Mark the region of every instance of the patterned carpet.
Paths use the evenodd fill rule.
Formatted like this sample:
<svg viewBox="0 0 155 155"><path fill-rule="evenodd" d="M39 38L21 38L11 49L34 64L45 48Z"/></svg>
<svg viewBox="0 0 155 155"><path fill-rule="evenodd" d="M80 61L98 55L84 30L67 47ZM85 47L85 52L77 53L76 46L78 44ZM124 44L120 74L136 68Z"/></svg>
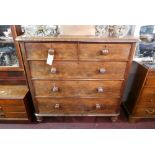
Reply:
<svg viewBox="0 0 155 155"><path fill-rule="evenodd" d="M118 121L114 123L112 123L110 119L107 117L61 117L45 118L43 122L42 123L38 123L34 122L30 124L15 124L1 123L0 125L0 129L155 129L155 119L144 119L139 121L135 123L129 123L127 120L126 116L125 116L123 111L121 111L121 114Z"/></svg>

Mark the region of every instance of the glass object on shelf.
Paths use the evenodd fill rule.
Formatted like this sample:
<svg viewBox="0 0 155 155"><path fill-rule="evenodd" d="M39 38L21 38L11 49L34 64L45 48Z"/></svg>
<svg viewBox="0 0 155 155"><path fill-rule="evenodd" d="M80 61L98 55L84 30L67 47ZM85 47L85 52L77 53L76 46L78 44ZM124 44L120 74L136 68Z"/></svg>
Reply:
<svg viewBox="0 0 155 155"><path fill-rule="evenodd" d="M143 59L141 59L144 63L145 61L147 62L151 62L153 61L153 57L155 52L155 25L141 25L139 29L139 37L140 41L137 47L136 56Z"/></svg>
<svg viewBox="0 0 155 155"><path fill-rule="evenodd" d="M131 35L131 31L133 27L133 25L96 25L95 27L96 33L95 31L96 36L111 37L124 37L128 35Z"/></svg>
<svg viewBox="0 0 155 155"><path fill-rule="evenodd" d="M19 64L16 54L16 50L13 39L11 29L12 28L8 25L0 25L0 66L11 67L18 67L19 65Z"/></svg>
<svg viewBox="0 0 155 155"><path fill-rule="evenodd" d="M60 33L60 27L57 25L22 25L22 30L24 33L23 37L43 37L58 36Z"/></svg>

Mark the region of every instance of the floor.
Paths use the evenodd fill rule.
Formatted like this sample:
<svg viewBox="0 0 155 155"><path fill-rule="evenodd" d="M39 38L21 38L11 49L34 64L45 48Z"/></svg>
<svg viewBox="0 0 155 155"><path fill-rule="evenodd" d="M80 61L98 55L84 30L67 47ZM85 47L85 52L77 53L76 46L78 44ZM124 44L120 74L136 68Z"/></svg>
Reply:
<svg viewBox="0 0 155 155"><path fill-rule="evenodd" d="M139 121L135 123L129 123L123 111L124 110L121 110L121 114L117 122L113 123L114 122L111 122L110 118L106 117L61 117L45 118L43 122L41 123L35 123L37 122L30 124L15 124L1 123L0 125L0 129L155 129L155 119L144 119Z"/></svg>

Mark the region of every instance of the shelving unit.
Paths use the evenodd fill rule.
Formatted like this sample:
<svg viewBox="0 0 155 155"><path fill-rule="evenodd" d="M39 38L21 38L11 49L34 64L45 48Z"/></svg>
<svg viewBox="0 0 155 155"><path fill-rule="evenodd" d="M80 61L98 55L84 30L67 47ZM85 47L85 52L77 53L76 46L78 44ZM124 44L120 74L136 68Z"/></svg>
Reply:
<svg viewBox="0 0 155 155"><path fill-rule="evenodd" d="M0 83L3 84L26 84L26 80L24 70L22 59L18 42L15 39L17 36L22 34L21 26L17 25L0 25ZM11 59L17 59L14 61L18 63L13 63L9 65L8 64L14 60ZM10 53L7 51L7 47L10 52ZM9 36L9 37L5 35L8 34ZM11 49L15 51L12 51L10 50ZM12 47L9 49L8 47L9 47ZM5 62L8 61L7 63Z"/></svg>

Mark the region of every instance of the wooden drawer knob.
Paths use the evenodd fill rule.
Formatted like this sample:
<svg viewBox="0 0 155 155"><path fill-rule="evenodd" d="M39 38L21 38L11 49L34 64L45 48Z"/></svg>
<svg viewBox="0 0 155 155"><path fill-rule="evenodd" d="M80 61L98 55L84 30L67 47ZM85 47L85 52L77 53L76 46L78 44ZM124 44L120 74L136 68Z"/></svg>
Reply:
<svg viewBox="0 0 155 155"><path fill-rule="evenodd" d="M99 71L102 75L103 74L106 72L106 69L104 68L100 68Z"/></svg>
<svg viewBox="0 0 155 155"><path fill-rule="evenodd" d="M96 104L96 109L101 109L101 105L100 104Z"/></svg>
<svg viewBox="0 0 155 155"><path fill-rule="evenodd" d="M98 93L103 93L104 91L105 90L101 87L98 87L97 90Z"/></svg>
<svg viewBox="0 0 155 155"><path fill-rule="evenodd" d="M5 115L2 111L2 114L0 111L0 118L6 117L5 116Z"/></svg>
<svg viewBox="0 0 155 155"><path fill-rule="evenodd" d="M154 114L155 113L155 109L151 108L147 108L149 109L145 109L145 112L149 114Z"/></svg>
<svg viewBox="0 0 155 155"><path fill-rule="evenodd" d="M55 85L52 89L52 92L58 92L59 90L60 89L56 86Z"/></svg>
<svg viewBox="0 0 155 155"><path fill-rule="evenodd" d="M102 50L101 51L101 55L108 55L109 54L109 50L108 49L104 49Z"/></svg>
<svg viewBox="0 0 155 155"><path fill-rule="evenodd" d="M51 73L54 74L56 74L57 71L55 67L52 67L51 69Z"/></svg>
<svg viewBox="0 0 155 155"><path fill-rule="evenodd" d="M54 55L54 49L49 49L48 52L48 54L53 55Z"/></svg>
<svg viewBox="0 0 155 155"><path fill-rule="evenodd" d="M60 107L60 105L59 104L55 104L54 107L55 109L59 109Z"/></svg>

